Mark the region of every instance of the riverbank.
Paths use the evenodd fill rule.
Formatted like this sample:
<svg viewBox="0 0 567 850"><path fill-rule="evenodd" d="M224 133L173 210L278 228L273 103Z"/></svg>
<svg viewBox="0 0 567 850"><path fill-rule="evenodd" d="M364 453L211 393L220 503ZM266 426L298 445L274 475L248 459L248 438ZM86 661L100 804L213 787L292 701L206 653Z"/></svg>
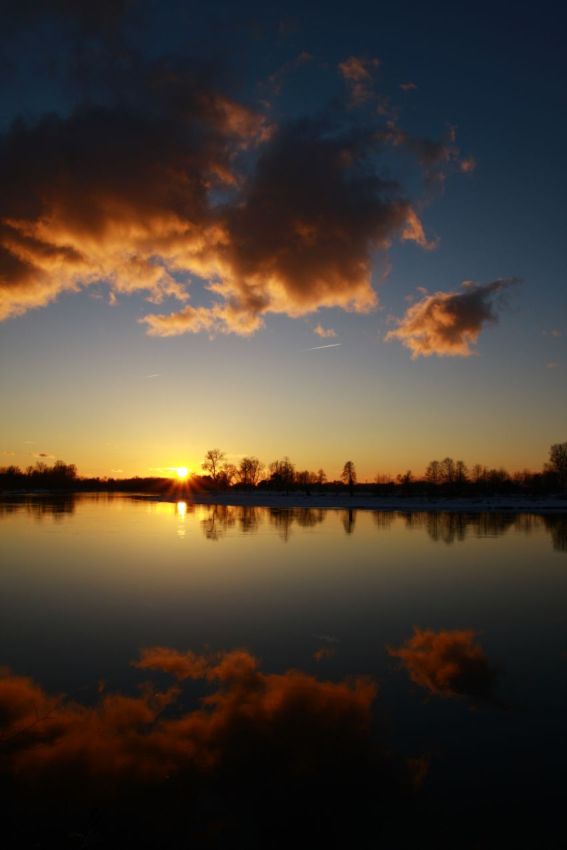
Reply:
<svg viewBox="0 0 567 850"><path fill-rule="evenodd" d="M411 511L488 512L541 513L553 512L567 513L567 499L558 497L535 497L501 496L470 498L449 498L391 497L362 493L351 496L347 493L313 493L309 495L299 492L288 493L260 491L224 491L211 493L196 492L179 495L132 494L132 498L166 502L185 501L192 504L255 507L266 507L278 509L298 508L394 511L407 512Z"/></svg>
<svg viewBox="0 0 567 850"><path fill-rule="evenodd" d="M194 491L177 488L165 493L123 492L118 490L106 491L57 491L53 490L7 491L0 493L0 502L6 503L16 500L68 499L103 496L119 496L141 501L168 503L184 502L197 505L217 505L241 507L264 507L276 509L294 509L298 508L413 512L418 511L480 513L487 512L536 513L567 513L567 496L528 496L446 497L386 496L362 492L353 494L328 492L306 494L300 490L287 493L261 490L249 491Z"/></svg>

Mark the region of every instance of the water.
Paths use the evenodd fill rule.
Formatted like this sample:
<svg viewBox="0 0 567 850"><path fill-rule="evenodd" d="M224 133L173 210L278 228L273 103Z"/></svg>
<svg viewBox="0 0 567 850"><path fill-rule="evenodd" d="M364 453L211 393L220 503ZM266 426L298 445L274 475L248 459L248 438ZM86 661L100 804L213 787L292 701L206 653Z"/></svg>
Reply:
<svg viewBox="0 0 567 850"><path fill-rule="evenodd" d="M333 821L331 832L365 846L352 821L374 823L370 847L381 837L387 846L402 847L405 838L450 847L534 846L562 847L561 801L566 786L567 516L410 513L196 506L121 497L85 497L18 500L1 504L0 663L7 667L4 683L26 676L40 689L39 702L61 694L81 707L81 726L96 719L98 740L129 739L128 764L136 774L142 743L131 744L133 727L101 722L103 701L116 694L142 701L140 685L150 679L161 693L178 686L149 732L175 718L194 728L202 696L215 693L214 722L227 724L216 764L224 779L200 778L195 810L182 829L197 846L285 846L298 833L294 811L306 812L290 790L307 781L311 799L329 810L337 793L346 816ZM18 770L50 783L54 765L88 763L87 774L117 780L115 750L111 767L83 741L76 743L77 716L64 719L76 732L52 732L50 755L36 765L36 738L15 747ZM238 764L238 784L263 800L262 814L244 815L232 807L235 783L226 779L226 763ZM277 799L287 799L288 823L274 832L273 796L255 755L269 753L270 775L277 773ZM92 826L82 801L72 816L74 833L110 846L108 827ZM256 678L241 667L224 679L218 664L257 664ZM381 811L376 795L364 796L379 777L389 796ZM230 732L238 725L237 741L247 740L246 753L235 757ZM167 837L149 839L156 824L144 824L148 846L169 846ZM281 768L282 751L310 764ZM210 800L219 798L213 829L206 819ZM372 748L377 742L390 753L388 767ZM113 810L113 835L120 834L124 818ZM197 746L211 754L209 731ZM167 776L188 769L174 760ZM243 704L249 706L249 729L240 715ZM143 780L164 785L159 771ZM161 727L159 763L166 758ZM133 777L119 772L120 788ZM326 736L311 753L321 729ZM48 723L36 707L36 721Z"/></svg>

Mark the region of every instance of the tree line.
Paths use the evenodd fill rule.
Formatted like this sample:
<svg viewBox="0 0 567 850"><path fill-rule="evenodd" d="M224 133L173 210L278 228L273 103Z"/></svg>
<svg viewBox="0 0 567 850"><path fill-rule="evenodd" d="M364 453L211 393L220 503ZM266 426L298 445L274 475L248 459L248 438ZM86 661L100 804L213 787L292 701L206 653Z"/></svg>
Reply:
<svg viewBox="0 0 567 850"><path fill-rule="evenodd" d="M316 471L297 469L287 456L266 466L256 457L244 457L238 466L225 462L226 454L219 449L208 450L202 465L206 478L218 489L236 488L241 489L258 488L283 491L302 490L306 492L345 489L354 494L356 490L384 495L394 494L454 496L516 493L547 494L567 489L567 442L554 444L550 447L548 460L541 471L534 472L529 470L511 473L502 467L492 468L479 464L469 468L465 462L448 457L430 462L422 476L415 476L410 469L396 476L377 474L373 482L358 484L355 463L347 460L338 479L329 480L323 468Z"/></svg>
<svg viewBox="0 0 567 850"><path fill-rule="evenodd" d="M445 496L449 497L517 494L546 495L567 491L567 442L554 444L550 447L548 460L539 472L526 470L511 474L503 468L491 468L477 464L470 468L462 461L448 457L430 462L422 476L414 476L411 470L395 476L377 474L373 482L358 483L355 463L351 459L346 461L338 478L330 480L322 468L315 471L297 468L287 455L266 465L257 456L245 456L236 464L228 462L225 452L217 448L207 450L202 465L203 475L193 475L188 482L176 482L164 477L136 477L124 479L79 477L75 465L58 460L51 466L41 461L23 471L15 465L0 468L0 491L30 490L101 490L135 492L164 492L174 490L262 490L286 492L302 491L307 495L317 492L370 492L377 495L432 496Z"/></svg>
<svg viewBox="0 0 567 850"><path fill-rule="evenodd" d="M39 461L34 465L29 465L23 472L19 467L12 465L0 468L0 487L6 489L15 489L19 486L27 485L33 488L58 489L71 489L78 481L76 465L57 460L51 467L43 461Z"/></svg>
<svg viewBox="0 0 567 850"><path fill-rule="evenodd" d="M297 469L288 456L272 461L267 467L255 456L244 456L238 465L225 462L226 454L221 450L216 448L207 451L202 466L208 478L218 488L252 489L257 487L265 489L289 491L303 489L308 493L315 489L331 488L344 485L352 490L357 480L355 466L352 461L346 461L339 481L328 481L325 471L321 468L316 471Z"/></svg>

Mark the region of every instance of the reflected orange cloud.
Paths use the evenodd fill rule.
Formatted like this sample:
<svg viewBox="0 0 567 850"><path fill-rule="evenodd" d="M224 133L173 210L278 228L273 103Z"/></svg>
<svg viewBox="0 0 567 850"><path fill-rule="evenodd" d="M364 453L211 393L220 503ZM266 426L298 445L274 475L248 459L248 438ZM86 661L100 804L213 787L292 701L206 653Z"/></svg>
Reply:
<svg viewBox="0 0 567 850"><path fill-rule="evenodd" d="M410 676L411 680L431 693L443 697L455 697L464 696L495 704L494 690L497 679L497 672L490 664L481 646L475 642L476 634L473 630L449 630L435 631L415 628L413 636L400 648L388 648L389 654L400 659Z"/></svg>
<svg viewBox="0 0 567 850"><path fill-rule="evenodd" d="M76 820L79 831L88 825L93 804L100 807L101 816L94 829L99 838L109 829L113 838L121 828L163 846L174 834L208 847L206 836L210 828L233 840L250 834L251 823L266 838L272 834L274 822L284 817L282 836L298 835L297 829L322 836L338 830L355 836L381 812L384 817L398 804L407 804L424 776L421 759L407 760L393 753L371 733L376 684L362 676L338 682L321 681L296 669L273 675L261 672L257 659L244 650L202 655L160 647L144 649L134 665L145 671L153 670L173 674L179 684L161 691L147 683L137 697L102 693L95 705L87 706L49 694L31 680L3 670L0 679L0 717L2 722L0 778L16 834L21 834L23 809L38 816L27 822L42 834L51 829L67 834ZM180 685L185 679L203 679L214 687L192 711L183 705ZM321 807L331 804L330 814L321 822Z"/></svg>
<svg viewBox="0 0 567 850"><path fill-rule="evenodd" d="M170 673L180 682L186 679L205 679L219 684L218 690L202 699L203 707L177 716L165 716L162 712L180 696L179 687L173 687L161 692L148 685L137 698L105 693L95 707L87 707L47 693L29 678L15 676L5 669L0 678L0 711L3 723L2 743L10 742L10 756L2 769L22 778L43 777L66 770L84 780L125 776L142 780L163 777L172 771L195 765L210 766L223 758L223 749L235 743L231 740L237 728L250 734L261 728L263 736L284 733L283 725L294 717L297 722L347 726L355 738L368 735L371 718L371 706L376 696L376 685L364 677L338 683L323 682L294 669L283 674L264 674L259 670L257 660L244 650L202 656L191 652L182 653L162 646L142 650L136 668ZM294 733L291 726L286 733L292 743Z"/></svg>
<svg viewBox="0 0 567 850"><path fill-rule="evenodd" d="M318 662L330 659L336 654L336 648L331 646L322 646L315 650L313 654L313 659Z"/></svg>

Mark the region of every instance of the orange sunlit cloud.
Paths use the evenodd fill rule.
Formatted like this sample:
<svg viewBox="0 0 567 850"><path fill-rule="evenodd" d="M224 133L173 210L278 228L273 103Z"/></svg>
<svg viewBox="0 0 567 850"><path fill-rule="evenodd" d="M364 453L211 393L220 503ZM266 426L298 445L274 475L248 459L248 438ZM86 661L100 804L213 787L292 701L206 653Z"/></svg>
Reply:
<svg viewBox="0 0 567 850"><path fill-rule="evenodd" d="M467 283L461 291L453 292L439 292L424 296L409 307L404 315L397 323L397 327L386 334L385 340L400 340L412 353L412 358L435 355L442 356L460 356L467 357L473 354L472 345L477 342L480 332L486 324L494 324L498 319L497 307L502 307L502 294L511 286L518 282L516 278L502 279L483 285ZM494 304L494 299L499 297L500 301Z"/></svg>
<svg viewBox="0 0 567 850"><path fill-rule="evenodd" d="M326 328L320 324L318 324L313 328L313 332L317 335L322 338L336 338L337 335L335 330L332 328Z"/></svg>
<svg viewBox="0 0 567 850"><path fill-rule="evenodd" d="M412 241L426 250L434 250L438 244L438 240L428 240L421 221L414 209L409 209L407 215L406 222L401 234L402 241Z"/></svg>
<svg viewBox="0 0 567 850"><path fill-rule="evenodd" d="M163 68L148 66L139 83L154 112L86 106L64 117L46 116L34 124L23 121L6 133L0 177L0 320L49 304L60 294L103 283L109 287L111 304L122 294L141 293L155 305L172 298L184 305L174 312L151 312L141 319L150 335L167 336L188 333L236 333L244 336L257 332L270 312L299 317L326 307L362 313L375 309L379 301L371 280L376 252L384 254L395 240L412 241L427 250L434 247L402 185L379 175L374 158L385 150L402 146L416 158L427 179L457 156L453 141L431 142L415 139L391 122L378 132L372 120L365 135L339 123L334 134L316 119L276 126L264 108L255 110L230 98L187 69ZM368 86L379 60L351 57L340 64L340 73L353 87ZM201 281L212 303L188 304L191 275ZM245 148L257 157L254 169L247 174L238 159ZM228 191L227 202L214 203L215 191Z"/></svg>

